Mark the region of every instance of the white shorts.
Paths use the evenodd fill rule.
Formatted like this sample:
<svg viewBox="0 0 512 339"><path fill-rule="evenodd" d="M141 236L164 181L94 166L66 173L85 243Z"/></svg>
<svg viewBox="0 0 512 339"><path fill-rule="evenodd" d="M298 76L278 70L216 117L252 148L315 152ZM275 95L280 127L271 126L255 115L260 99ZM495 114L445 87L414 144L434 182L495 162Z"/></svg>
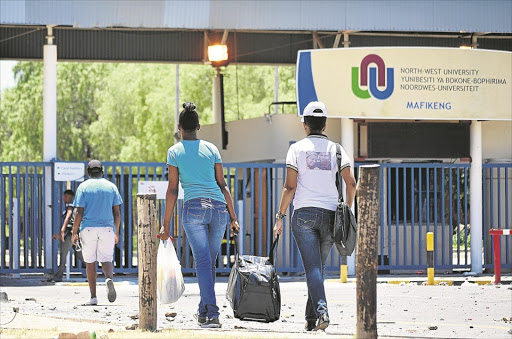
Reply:
<svg viewBox="0 0 512 339"><path fill-rule="evenodd" d="M82 246L82 252L85 263L104 262L112 262L115 243L115 233L113 227L87 227L80 231L80 239Z"/></svg>

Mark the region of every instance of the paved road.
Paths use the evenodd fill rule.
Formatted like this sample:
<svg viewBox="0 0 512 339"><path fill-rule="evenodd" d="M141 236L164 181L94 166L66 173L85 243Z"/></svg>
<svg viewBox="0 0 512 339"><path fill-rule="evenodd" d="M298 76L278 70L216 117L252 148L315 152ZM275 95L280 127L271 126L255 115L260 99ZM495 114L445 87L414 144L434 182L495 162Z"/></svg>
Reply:
<svg viewBox="0 0 512 339"><path fill-rule="evenodd" d="M416 279L399 278L416 282L396 284L381 283L387 280L397 280L397 278L379 278L377 309L378 332L380 337L453 338L512 338L512 285L492 286L466 282L458 286L421 286ZM116 276L117 301L111 305L107 300L104 283L98 287L99 306L82 306L88 299L88 287L83 278L71 283L43 284L40 277L26 279L0 278L0 291L8 293L9 303L0 303L2 328L33 328L75 332L92 329L105 333L110 329L120 331L137 322L129 317L138 315L138 283L136 277ZM227 277L219 277L216 286L217 301L221 309L222 330L226 337L241 337L253 335L264 337L287 337L310 336L303 331L304 319L304 306L306 299L306 284L303 277L281 278L282 304L281 319L269 324L232 319L233 313L225 297ZM340 337L354 337L356 326L356 284L352 281L343 285L333 279L325 282L331 321L324 335ZM192 317L199 298L199 290L195 279L186 277L186 292L176 304L158 306L158 329L172 328L190 331L198 328ZM19 313L13 321L3 325L13 317L12 307L19 307ZM165 317L167 312L176 312L176 317ZM510 283L511 277L504 277L505 283ZM200 330L206 335L212 330ZM460 278L459 283L465 280Z"/></svg>

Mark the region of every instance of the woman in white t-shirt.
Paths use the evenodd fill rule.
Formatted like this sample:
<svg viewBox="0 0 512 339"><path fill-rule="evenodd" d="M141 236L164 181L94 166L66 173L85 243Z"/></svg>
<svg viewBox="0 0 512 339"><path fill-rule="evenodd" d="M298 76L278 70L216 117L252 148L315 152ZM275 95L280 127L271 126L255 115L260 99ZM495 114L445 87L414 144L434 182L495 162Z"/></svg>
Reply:
<svg viewBox="0 0 512 339"><path fill-rule="evenodd" d="M336 144L323 135L326 125L327 110L324 104L320 102L310 102L304 110L302 120L304 129L307 137L290 146L286 159L287 173L279 210L276 216L276 223L274 227L274 236L282 233L282 221L293 197L294 209L291 224L291 229L301 255L306 275L308 290L308 297L305 314L306 324L304 328L308 331L324 330L329 324L329 318L323 280L323 275L325 263L333 244L333 239L329 229L333 226L338 197L336 185L336 173L340 172L347 186L347 195L346 202L350 207L354 201L356 185L349 158L341 147L341 164L338 169L336 151Z"/></svg>

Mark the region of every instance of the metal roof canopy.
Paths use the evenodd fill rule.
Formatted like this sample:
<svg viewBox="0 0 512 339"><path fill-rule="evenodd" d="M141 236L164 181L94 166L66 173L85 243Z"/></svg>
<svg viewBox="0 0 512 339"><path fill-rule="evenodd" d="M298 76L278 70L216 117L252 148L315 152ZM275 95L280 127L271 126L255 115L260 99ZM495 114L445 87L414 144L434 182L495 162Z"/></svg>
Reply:
<svg viewBox="0 0 512 339"><path fill-rule="evenodd" d="M195 63L206 62L206 45L220 42L228 32L226 42L229 46L231 63L252 64L295 64L298 49L342 47L343 33L349 33L350 47L395 46L456 47L472 44L472 36L477 36L478 48L512 51L512 0L495 0L462 2L455 0L438 1L434 0L370 0L366 1L334 0L261 1L255 0L236 1L224 0L157 0L135 1L107 0L1 0L0 5L0 59L42 60L42 47L46 42L46 25L53 25L59 60Z"/></svg>
<svg viewBox="0 0 512 339"><path fill-rule="evenodd" d="M60 61L109 61L142 62L202 63L207 60L206 45L221 42L224 31L126 29L128 28L82 29L57 26L53 30L55 38L54 42L58 47L58 57ZM230 62L244 64L295 64L298 50L320 48L343 47L343 32L310 32L300 31L294 32L272 31L228 31L226 42L230 52ZM349 32L350 47L403 46L432 47L458 47L462 45L471 45L473 36L477 36L478 48L512 51L512 34L405 32ZM46 43L47 30L45 26L32 26L26 27L0 26L0 59L31 60L41 60L43 56L42 46Z"/></svg>

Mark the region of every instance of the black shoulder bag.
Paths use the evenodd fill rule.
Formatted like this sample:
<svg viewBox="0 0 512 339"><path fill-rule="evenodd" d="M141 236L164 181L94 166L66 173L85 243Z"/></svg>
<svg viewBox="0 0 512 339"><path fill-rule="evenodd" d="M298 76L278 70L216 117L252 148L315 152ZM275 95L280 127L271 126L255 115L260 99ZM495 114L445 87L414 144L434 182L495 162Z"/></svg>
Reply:
<svg viewBox="0 0 512 339"><path fill-rule="evenodd" d="M341 164L341 144L336 144L337 166L337 172L338 180L337 178L338 201L333 229L333 235L334 243L340 255L345 256L350 256L353 252L355 248L357 240L357 225L355 217L348 205L344 203L342 192L342 177L339 171Z"/></svg>

